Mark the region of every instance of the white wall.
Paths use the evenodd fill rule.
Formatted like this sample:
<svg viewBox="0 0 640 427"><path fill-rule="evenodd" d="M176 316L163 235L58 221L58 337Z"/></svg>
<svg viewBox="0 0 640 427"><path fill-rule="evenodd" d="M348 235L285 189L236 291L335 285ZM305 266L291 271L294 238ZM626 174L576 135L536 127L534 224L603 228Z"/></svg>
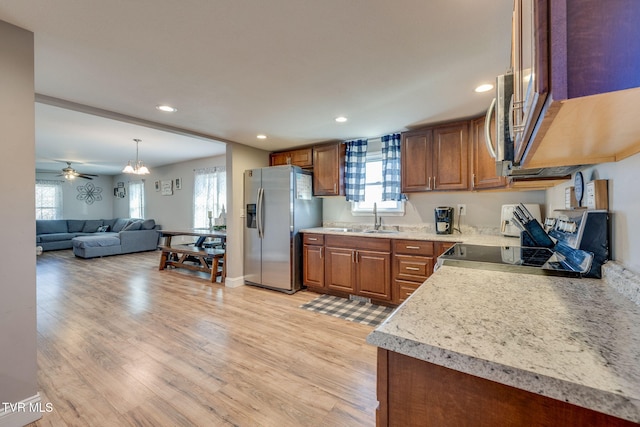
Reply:
<svg viewBox="0 0 640 427"><path fill-rule="evenodd" d="M55 181L59 181L63 182L62 186L63 196L63 219L110 219L114 217L113 177L106 175L96 177L92 180L88 180L77 178L72 181L66 181L61 177L56 177L54 173L44 173L40 172L36 174L36 179ZM78 188L80 186L84 187L89 182L95 186L102 189L101 195L103 200L96 201L92 204L88 204L83 200L78 200L77 197L79 193Z"/></svg>
<svg viewBox="0 0 640 427"><path fill-rule="evenodd" d="M227 284L236 285L242 282L243 270L244 196L244 171L248 169L269 166L269 152L237 144L229 144L227 148L227 192L229 204L227 212Z"/></svg>
<svg viewBox="0 0 640 427"><path fill-rule="evenodd" d="M34 62L33 33L0 21L0 104L0 142L4 160L0 169L0 193L4 205L0 211L0 219L4 225L2 232L4 244L0 247L0 367L0 402L20 402L37 395L36 332L36 301L35 208L35 147ZM2 422L6 425L19 422L29 423L40 415L5 413ZM0 406L0 415L5 408Z"/></svg>
<svg viewBox="0 0 640 427"><path fill-rule="evenodd" d="M538 191L499 191L473 192L450 192L412 193L408 195L409 199L406 206L405 215L400 217L396 216L383 217L383 224L406 225L435 224L434 209L439 206L451 206L457 209L457 204L466 204L467 215L461 218L461 225L481 227L500 227L501 205L506 204L521 203L536 203L541 205L541 212L544 212L545 192L538 189ZM323 222L339 222L368 223L372 219L362 216L353 216L350 211L351 205L342 197L325 197L323 204ZM456 214L456 225L458 219Z"/></svg>
<svg viewBox="0 0 640 427"><path fill-rule="evenodd" d="M150 168L151 173L143 177L145 187L145 217L153 219L165 229L187 229L193 227L193 203L194 169L221 166L225 166L227 156L223 155L177 163L160 167ZM118 182L124 182L127 189L127 197L122 199L113 197L115 217L129 217L128 186L130 181L139 180L139 176L122 174L114 177L111 192ZM174 186L172 195L162 195L162 191L155 191L155 181L175 181L176 177L182 180L182 187L179 191Z"/></svg>
<svg viewBox="0 0 640 427"><path fill-rule="evenodd" d="M595 179L608 179L609 206L611 225L611 249L612 259L617 261L636 273L640 273L640 153L621 161L602 164L587 168L582 171L585 182ZM574 184L570 182L549 189L546 193L548 216L555 209L563 209L565 205L565 189Z"/></svg>

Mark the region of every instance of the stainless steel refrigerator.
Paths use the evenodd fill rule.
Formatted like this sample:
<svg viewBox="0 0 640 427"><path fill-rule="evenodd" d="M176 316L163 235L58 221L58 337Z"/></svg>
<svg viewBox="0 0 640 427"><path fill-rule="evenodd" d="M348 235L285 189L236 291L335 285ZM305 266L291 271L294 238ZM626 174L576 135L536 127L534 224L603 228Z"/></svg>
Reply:
<svg viewBox="0 0 640 427"><path fill-rule="evenodd" d="M244 227L244 280L246 284L260 286L289 293L293 293L300 289L302 281L302 245L299 230L306 228L321 226L322 220L322 199L312 197L312 174L296 166L275 166L249 170L244 173L245 222Z"/></svg>

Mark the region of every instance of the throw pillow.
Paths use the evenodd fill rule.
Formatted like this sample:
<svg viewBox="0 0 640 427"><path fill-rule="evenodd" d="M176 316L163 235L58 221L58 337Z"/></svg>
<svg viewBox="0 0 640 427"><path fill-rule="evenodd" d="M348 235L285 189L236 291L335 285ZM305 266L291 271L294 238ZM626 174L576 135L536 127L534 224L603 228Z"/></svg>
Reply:
<svg viewBox="0 0 640 427"><path fill-rule="evenodd" d="M142 225L142 221L132 221L134 222L130 222L126 227L124 227L122 231L129 231L140 230Z"/></svg>
<svg viewBox="0 0 640 427"><path fill-rule="evenodd" d="M86 220L84 226L82 230L82 232L87 233L92 233L97 232L98 228L99 227L103 225L102 220Z"/></svg>
<svg viewBox="0 0 640 427"><path fill-rule="evenodd" d="M147 219L143 221L142 224L141 228L144 230L149 230L154 229L155 225L155 220L153 219Z"/></svg>
<svg viewBox="0 0 640 427"><path fill-rule="evenodd" d="M117 220L112 227L112 231L117 232L122 231L122 230L128 223L128 219L124 218L118 218Z"/></svg>
<svg viewBox="0 0 640 427"><path fill-rule="evenodd" d="M104 225L99 227L98 226L97 232L105 232L109 231L109 227L108 225Z"/></svg>

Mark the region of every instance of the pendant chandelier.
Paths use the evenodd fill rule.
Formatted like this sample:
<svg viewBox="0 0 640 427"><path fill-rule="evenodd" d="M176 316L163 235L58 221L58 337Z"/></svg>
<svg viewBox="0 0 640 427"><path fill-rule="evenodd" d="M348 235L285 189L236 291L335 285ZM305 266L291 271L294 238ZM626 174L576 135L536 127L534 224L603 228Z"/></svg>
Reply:
<svg viewBox="0 0 640 427"><path fill-rule="evenodd" d="M135 162L132 166L132 161L129 161L123 170L122 173L141 175L146 175L150 173L149 169L148 169L138 157L138 146L141 141L140 139L133 139L136 143L136 155Z"/></svg>

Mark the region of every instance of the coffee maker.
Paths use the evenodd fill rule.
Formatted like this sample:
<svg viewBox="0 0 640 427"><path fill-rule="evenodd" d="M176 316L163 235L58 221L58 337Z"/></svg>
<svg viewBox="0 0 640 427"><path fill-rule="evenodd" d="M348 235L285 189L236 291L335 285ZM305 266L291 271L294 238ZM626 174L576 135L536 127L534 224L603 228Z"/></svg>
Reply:
<svg viewBox="0 0 640 427"><path fill-rule="evenodd" d="M453 223L454 219L454 207L436 207L435 210L435 214L436 234L452 234L454 225Z"/></svg>

